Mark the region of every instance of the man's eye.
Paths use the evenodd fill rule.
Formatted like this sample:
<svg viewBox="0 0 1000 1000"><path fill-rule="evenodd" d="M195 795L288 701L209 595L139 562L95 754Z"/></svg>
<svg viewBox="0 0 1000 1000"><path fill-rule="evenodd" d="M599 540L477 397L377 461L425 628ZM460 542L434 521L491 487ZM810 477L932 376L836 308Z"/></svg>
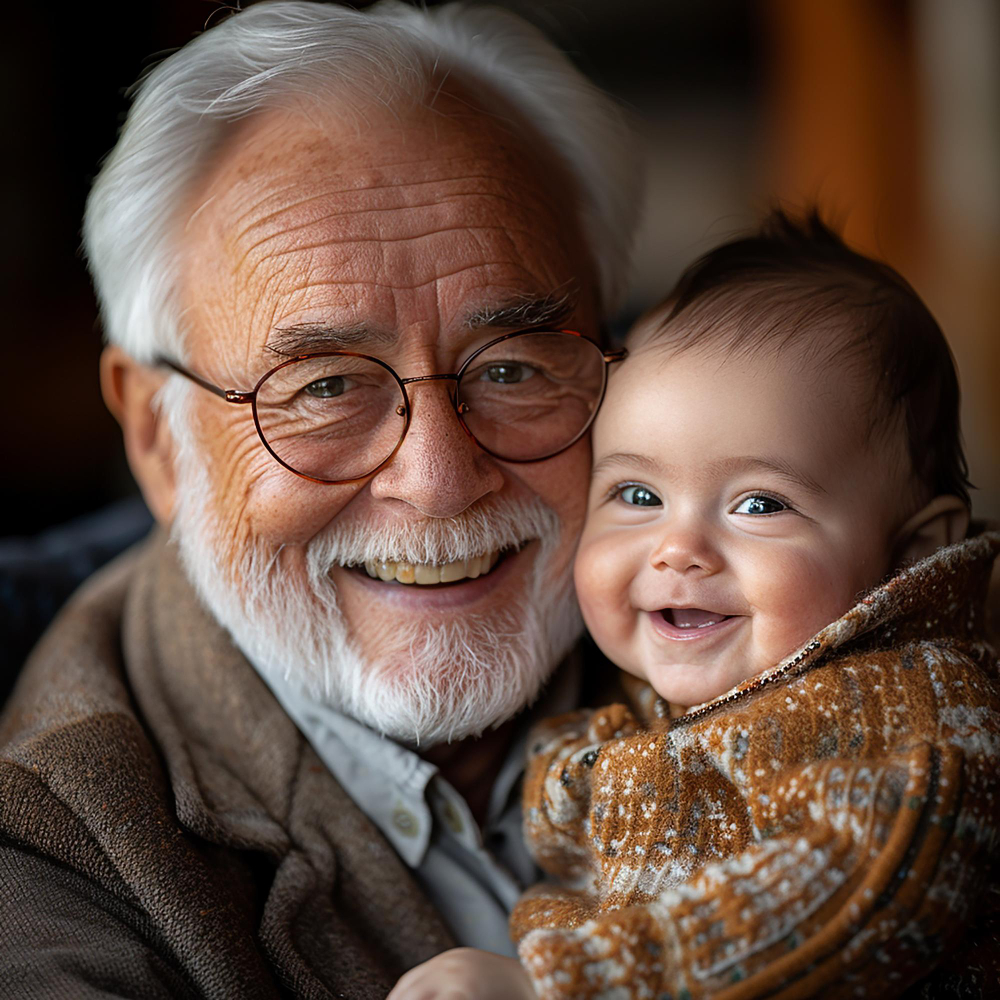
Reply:
<svg viewBox="0 0 1000 1000"><path fill-rule="evenodd" d="M332 376L316 380L304 386L303 391L311 396L319 398L329 398L341 395L344 391L345 387L345 381L343 377L339 376Z"/></svg>
<svg viewBox="0 0 1000 1000"><path fill-rule="evenodd" d="M482 377L489 381L503 384L524 382L534 374L534 370L531 366L515 362L497 362L486 367Z"/></svg>
<svg viewBox="0 0 1000 1000"><path fill-rule="evenodd" d="M646 487L638 485L630 485L621 489L618 496L626 503L638 506L662 506L662 501L658 496Z"/></svg>
<svg viewBox="0 0 1000 1000"><path fill-rule="evenodd" d="M735 508L734 513L755 515L763 515L776 513L789 508L786 504L774 498L764 495L759 495L746 498Z"/></svg>

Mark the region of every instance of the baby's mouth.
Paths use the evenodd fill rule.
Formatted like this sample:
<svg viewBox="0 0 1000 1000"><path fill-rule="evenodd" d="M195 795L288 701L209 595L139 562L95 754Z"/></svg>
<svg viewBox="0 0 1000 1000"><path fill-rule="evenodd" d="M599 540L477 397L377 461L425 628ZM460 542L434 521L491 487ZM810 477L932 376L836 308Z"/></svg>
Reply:
<svg viewBox="0 0 1000 1000"><path fill-rule="evenodd" d="M708 628L721 623L733 616L696 608L665 608L659 612L665 622L679 629L685 630L689 629L694 630Z"/></svg>
<svg viewBox="0 0 1000 1000"><path fill-rule="evenodd" d="M725 634L738 627L739 615L729 615L719 612L687 607L689 608L666 608L648 613L650 622L657 633L669 640L685 641L698 640L708 641L713 636Z"/></svg>

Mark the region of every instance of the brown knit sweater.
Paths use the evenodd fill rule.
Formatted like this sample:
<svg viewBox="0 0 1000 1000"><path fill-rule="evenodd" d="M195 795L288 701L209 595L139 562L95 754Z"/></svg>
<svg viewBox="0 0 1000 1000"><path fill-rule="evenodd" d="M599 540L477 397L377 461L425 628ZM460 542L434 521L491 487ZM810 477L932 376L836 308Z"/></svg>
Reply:
<svg viewBox="0 0 1000 1000"><path fill-rule="evenodd" d="M1000 534L989 533L940 551L881 586L782 663L714 701L671 721L661 703L658 717L641 722L622 704L550 720L535 732L525 791L525 834L540 864L562 884L538 886L521 901L512 917L512 934L540 996L550 1000L800 997L896 997L954 952L970 923L997 919L995 850L1000 820L1000 679L995 655L985 639L981 609ZM997 996L1000 970L977 956L954 962L968 993L925 987L922 996Z"/></svg>

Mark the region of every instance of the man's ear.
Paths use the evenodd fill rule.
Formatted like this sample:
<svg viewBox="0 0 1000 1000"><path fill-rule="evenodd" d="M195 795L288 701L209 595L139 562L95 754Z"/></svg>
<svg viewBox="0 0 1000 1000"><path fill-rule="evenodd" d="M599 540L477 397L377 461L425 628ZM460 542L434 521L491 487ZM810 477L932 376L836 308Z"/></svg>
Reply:
<svg viewBox="0 0 1000 1000"><path fill-rule="evenodd" d="M900 566L915 562L934 552L938 548L960 541L967 533L970 516L968 506L959 498L952 495L941 495L934 498L899 529L893 544L893 566Z"/></svg>
<svg viewBox="0 0 1000 1000"><path fill-rule="evenodd" d="M119 347L112 345L103 350L100 365L101 388L106 405L122 427L126 453L131 470L153 515L161 525L169 525L173 514L175 497L174 464L174 443L165 419L154 405L153 398L163 384L163 376L132 358Z"/></svg>

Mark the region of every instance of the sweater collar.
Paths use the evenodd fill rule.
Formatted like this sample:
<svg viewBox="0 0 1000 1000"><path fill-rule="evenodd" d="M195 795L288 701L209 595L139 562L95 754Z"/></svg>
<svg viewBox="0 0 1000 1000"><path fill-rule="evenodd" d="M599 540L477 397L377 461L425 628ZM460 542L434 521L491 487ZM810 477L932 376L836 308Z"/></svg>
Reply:
<svg viewBox="0 0 1000 1000"><path fill-rule="evenodd" d="M827 660L833 652L852 642L883 646L915 641L948 641L969 644L979 651L986 650L988 629L986 601L993 564L1000 549L1000 530L989 530L942 549L900 571L862 597L849 611L814 635L775 666L747 680L713 700L694 707L673 721L673 727L682 727L710 713L751 696L762 687L800 675ZM670 707L661 699L657 701L656 714L666 719Z"/></svg>

